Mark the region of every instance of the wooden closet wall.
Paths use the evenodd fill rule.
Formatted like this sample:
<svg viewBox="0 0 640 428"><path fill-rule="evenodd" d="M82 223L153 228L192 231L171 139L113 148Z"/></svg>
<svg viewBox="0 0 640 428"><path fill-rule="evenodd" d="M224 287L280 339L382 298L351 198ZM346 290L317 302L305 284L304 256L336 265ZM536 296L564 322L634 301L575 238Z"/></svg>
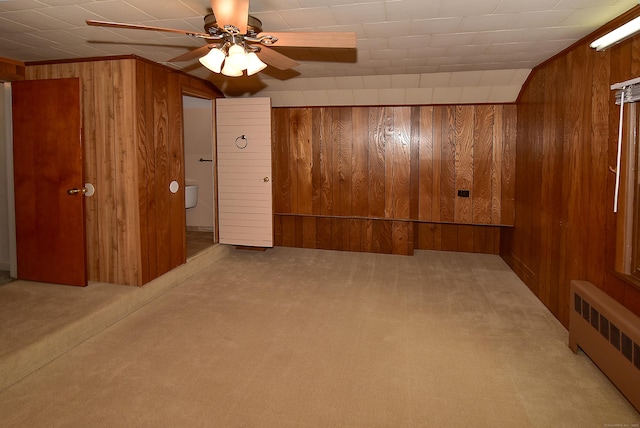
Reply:
<svg viewBox="0 0 640 428"><path fill-rule="evenodd" d="M82 83L82 105L85 153L85 179L96 187L95 195L86 198L87 255L89 280L103 282L132 285L142 285L185 262L184 153L183 145L182 94L186 93L215 98L221 95L210 83L133 56L66 62L27 64L26 79L45 79L79 77ZM180 190L173 195L169 190L169 184L173 179L179 182Z"/></svg>
<svg viewBox="0 0 640 428"><path fill-rule="evenodd" d="M496 254L499 250L499 226L511 226L514 220L514 184L516 109L515 105L452 105L448 106L386 107L274 108L272 115L274 181L275 245L402 254L412 254L414 248L471 251ZM469 191L469 197L458 196L458 190Z"/></svg>

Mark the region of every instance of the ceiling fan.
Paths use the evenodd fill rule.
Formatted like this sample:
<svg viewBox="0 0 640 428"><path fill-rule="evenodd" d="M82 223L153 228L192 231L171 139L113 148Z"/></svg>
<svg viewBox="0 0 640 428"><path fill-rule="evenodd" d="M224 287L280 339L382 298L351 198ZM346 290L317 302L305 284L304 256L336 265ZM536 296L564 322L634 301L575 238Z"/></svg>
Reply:
<svg viewBox="0 0 640 428"><path fill-rule="evenodd" d="M210 0L212 12L204 17L204 33L175 29L104 21L86 20L87 25L106 27L168 32L177 33L206 40L207 44L172 59L168 62L188 61L199 56L200 63L214 72L233 77L243 76L245 69L248 75L253 75L270 65L281 70L286 70L298 66L298 62L278 52L270 47L348 48L356 48L356 34L351 32L270 32L266 33L262 31L262 22L249 14L249 0Z"/></svg>

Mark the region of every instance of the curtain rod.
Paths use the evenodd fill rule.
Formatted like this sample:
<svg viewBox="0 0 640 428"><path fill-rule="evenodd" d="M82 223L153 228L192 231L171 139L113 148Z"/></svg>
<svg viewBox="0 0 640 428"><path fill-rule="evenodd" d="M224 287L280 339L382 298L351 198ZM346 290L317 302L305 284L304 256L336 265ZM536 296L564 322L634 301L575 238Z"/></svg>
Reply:
<svg viewBox="0 0 640 428"><path fill-rule="evenodd" d="M623 87L635 84L640 83L640 77L632 79L622 82L611 85L611 90L620 89L624 88Z"/></svg>

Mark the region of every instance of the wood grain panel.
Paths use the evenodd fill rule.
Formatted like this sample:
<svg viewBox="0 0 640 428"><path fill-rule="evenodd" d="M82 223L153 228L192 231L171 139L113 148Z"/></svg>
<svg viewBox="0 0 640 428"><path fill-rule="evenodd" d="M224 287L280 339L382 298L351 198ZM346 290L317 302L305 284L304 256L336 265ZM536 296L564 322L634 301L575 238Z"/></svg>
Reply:
<svg viewBox="0 0 640 428"><path fill-rule="evenodd" d="M420 132L417 136L419 144L418 175L419 173L418 215L417 219L421 221L432 221L433 204L435 200L439 200L438 194L434 194L434 170L436 162L434 158L434 140L433 133L434 107L420 107L419 111L420 117L420 128L414 132Z"/></svg>
<svg viewBox="0 0 640 428"><path fill-rule="evenodd" d="M304 109L298 109L290 112L290 120L288 128L290 135L288 141L295 143L289 145L289 151L288 156L290 161L288 165L290 180L288 184L290 187L291 212L301 212L299 205L301 197L299 193L299 188L302 188L301 193L303 193L306 186L303 184L307 181L304 176L304 171L300 178L298 177L299 163L299 152L304 153L306 147L305 134L305 129L304 124L299 124L301 116L304 117ZM299 127L301 134L299 137ZM303 195L302 200L306 199Z"/></svg>
<svg viewBox="0 0 640 428"><path fill-rule="evenodd" d="M410 114L409 136L410 140L409 167L410 194L409 195L409 218L413 219L417 219L419 215L420 185L420 112L420 107L410 107Z"/></svg>
<svg viewBox="0 0 640 428"><path fill-rule="evenodd" d="M348 251L361 252L362 250L362 227L363 219L349 219L349 244Z"/></svg>
<svg viewBox="0 0 640 428"><path fill-rule="evenodd" d="M151 72L153 85L151 90L153 105L153 137L155 170L153 176L153 188L146 188L147 193L155 193L155 212L149 214L155 217L156 241L170 243L170 232L171 222L170 217L166 214L170 212L169 198L163 197L170 181L169 170L169 137L168 98L167 80L163 69L153 67ZM163 274L169 270L170 263L165 251L160 251L157 245L150 251L155 251L156 274Z"/></svg>
<svg viewBox="0 0 640 428"><path fill-rule="evenodd" d="M352 216L352 161L353 143L352 108L340 108L338 118L333 124L338 128L334 132L338 139L338 160L339 194L338 201L334 201L335 205L338 209L338 214L342 216Z"/></svg>
<svg viewBox="0 0 640 428"><path fill-rule="evenodd" d="M334 192L333 190L334 184L333 180L334 174L334 155L332 135L333 109L323 109L321 118L320 139L320 167L321 171L320 194L320 204L321 208L320 213L323 215L332 215L334 212L333 197Z"/></svg>
<svg viewBox="0 0 640 428"><path fill-rule="evenodd" d="M447 106L445 107L438 107L442 109L442 121L441 125L442 137L440 151L441 166L440 173L440 212L439 221L448 222L455 222L455 208L457 195L456 188L456 129L455 125L456 113L456 106Z"/></svg>
<svg viewBox="0 0 640 428"><path fill-rule="evenodd" d="M390 150L392 156L393 170L392 185L392 207L391 218L403 219L407 219L411 218L411 123L411 109L408 107L395 107L393 110L393 118L394 130Z"/></svg>
<svg viewBox="0 0 640 428"><path fill-rule="evenodd" d="M384 158L384 218L394 218L394 167L396 166L393 160L394 150L394 136L395 132L394 111L394 107L382 107L382 133L383 145L382 150Z"/></svg>
<svg viewBox="0 0 640 428"><path fill-rule="evenodd" d="M469 225L458 225L457 227L458 231L457 235L458 239L456 251L469 252L473 252L475 243L474 238L474 227Z"/></svg>
<svg viewBox="0 0 640 428"><path fill-rule="evenodd" d="M316 225L317 221L316 217L304 216L306 217L302 217L302 248L317 248L317 232Z"/></svg>
<svg viewBox="0 0 640 428"><path fill-rule="evenodd" d="M500 232L500 228L491 226L462 225L434 223L422 223L415 223L414 233L415 249L422 250L443 250L463 252L469 252L489 254L499 254ZM443 228L444 230L444 242L443 239Z"/></svg>
<svg viewBox="0 0 640 428"><path fill-rule="evenodd" d="M392 231L392 254L405 255L413 255L413 223L405 221L391 221Z"/></svg>
<svg viewBox="0 0 640 428"><path fill-rule="evenodd" d="M114 63L110 61L94 63L94 85L96 97L96 102L100 105L95 105L96 110L88 117L83 117L84 121L91 120L95 121L97 165L95 186L99 217L98 221L99 225L97 241L99 245L98 250L100 265L98 276L88 279L111 283L125 283L123 278L119 278L119 259L126 256L124 252L114 253L113 249L119 250L118 243L118 234L122 232L118 227L116 213L116 202L118 195L116 189L116 171L117 165L115 157L117 130L114 120L115 112L112 74ZM137 254L126 255L136 260Z"/></svg>
<svg viewBox="0 0 640 428"><path fill-rule="evenodd" d="M431 211L431 220L437 222L442 221L441 208L441 201L442 161L442 150L444 134L443 130L444 116L446 110L442 107L435 107L433 111L433 146L432 150L433 156L432 160L433 174L432 187L430 197L432 206Z"/></svg>
<svg viewBox="0 0 640 428"><path fill-rule="evenodd" d="M368 128L369 108L357 107L352 110L353 137L352 160L352 204L351 211L354 216L367 217L369 214L369 188L368 184L369 176L369 155Z"/></svg>
<svg viewBox="0 0 640 428"><path fill-rule="evenodd" d="M587 280L592 283L603 284L605 277L605 254L606 246L605 235L600 232L598 225L605 224L608 203L607 196L607 180L610 173L604 166L608 163L606 145L602 144L589 144L591 164L601 166L597 168L590 168L589 178L589 209L588 213L589 241L587 259ZM593 103L591 111L592 135L593 142L603 142L608 140L608 122L610 109L616 109L606 100L610 99L610 93L608 88L610 79L610 68L606 66L610 56L606 54L593 57ZM633 43L640 47L640 39ZM635 70L633 75L640 74L640 70ZM640 59L633 62L640 65Z"/></svg>
<svg viewBox="0 0 640 428"><path fill-rule="evenodd" d="M312 177L312 211L314 215L320 215L322 212L322 173L321 166L322 132L322 110L318 109L312 109L312 163L311 167Z"/></svg>
<svg viewBox="0 0 640 428"><path fill-rule="evenodd" d="M362 251L367 252L373 252L373 220L367 219L362 221Z"/></svg>
<svg viewBox="0 0 640 428"><path fill-rule="evenodd" d="M449 223L444 223L440 225L441 232L441 250L446 251L457 251L459 244L458 240L459 238L458 233L459 229L458 225Z"/></svg>
<svg viewBox="0 0 640 428"><path fill-rule="evenodd" d="M138 145L138 203L140 211L140 227L143 232L140 237L141 253L141 271L142 283L158 276L156 260L158 241L156 231L157 226L156 207L156 148L154 141L153 79L153 69L151 65L146 63L138 63L136 68L137 88L136 92Z"/></svg>
<svg viewBox="0 0 640 428"><path fill-rule="evenodd" d="M91 63L83 63L78 65L77 76L83 76L84 83L81 86L81 101L83 117L83 129L84 147L85 151L84 158L85 182L95 185L97 181L97 166L98 162L97 153L95 121L86 119L86 111L90 110L95 112L95 106L97 102L94 87L94 70ZM93 279L99 277L100 262L98 250L100 246L97 240L100 226L98 220L100 214L98 208L97 197L87 197L85 200L85 224L87 236L87 268L88 278Z"/></svg>
<svg viewBox="0 0 640 428"><path fill-rule="evenodd" d="M291 191L291 176L290 167L293 163L290 158L290 135L289 128L291 121L289 109L273 109L272 114L272 128L274 145L273 146L273 167L275 179L274 182L274 208L276 212L288 213L292 212Z"/></svg>
<svg viewBox="0 0 640 428"><path fill-rule="evenodd" d="M504 150L510 148L504 144L503 139L509 137L503 130L504 123L503 118L505 109L504 106L495 106L493 117L493 128L491 146L491 170L490 174L491 186L491 203L490 207L492 224L498 224L503 221L506 224L513 224L513 219L502 219L502 197L509 197L503 194L502 188L503 174L503 163L509 160L509 156L516 158Z"/></svg>
<svg viewBox="0 0 640 428"><path fill-rule="evenodd" d="M493 224L513 225L515 216L516 157L517 116L517 112L514 106L502 106L502 142L500 168L501 173L500 184L501 194L500 201L501 211L499 220L494 219ZM495 133L501 132L496 128Z"/></svg>
<svg viewBox="0 0 640 428"><path fill-rule="evenodd" d="M335 217L331 219L331 250L341 250L344 246L344 238L343 234L344 232L342 219Z"/></svg>
<svg viewBox="0 0 640 428"><path fill-rule="evenodd" d="M454 199L455 203L455 211L454 218L455 222L468 224L473 222L473 198L476 196L472 193L473 185L474 139L475 121L474 106L457 106L455 110L455 191L462 190L466 190L470 192L470 197L461 197L459 196Z"/></svg>
<svg viewBox="0 0 640 428"><path fill-rule="evenodd" d="M561 141L563 133L562 127L554 126L549 126L544 128L543 141L543 152L549 154L542 159L541 174L546 179L542 181L541 190L541 203L545 208L540 217L540 225L543 240L550 242L560 236L560 220L562 213L562 187L556 184L561 181L563 157ZM554 252L550 251L541 254L538 288L538 293L543 301L554 302L549 305L557 305L557 299L551 297L556 292L551 286L559 274L560 263ZM544 122L551 123L561 107L562 93L556 85L546 85L544 89L544 97L550 101L543 111ZM548 68L547 73L551 79L556 80L559 69L558 65Z"/></svg>
<svg viewBox="0 0 640 428"><path fill-rule="evenodd" d="M571 279L584 277L586 262L587 235L582 232L583 225L577 220L588 210L588 194L584 191L588 184L587 177L587 169L590 162L587 141L591 139L591 135L587 135L583 132L584 128L591 129L591 94L581 90L584 85L591 87L592 75L588 46L582 46L569 53L568 61L573 64L571 71L571 83L567 86L570 94L565 105L565 134L563 140L568 144L564 145L564 161L573 167L563 169L563 198L567 199L567 204L563 206L563 217L574 220L563 223L564 227L561 236L560 248L562 255L560 270L560 279L557 289L558 296L569 295L569 284ZM558 305L558 318L568 320L569 302L563 302Z"/></svg>
<svg viewBox="0 0 640 428"><path fill-rule="evenodd" d="M169 73L168 78L168 122L169 128L168 132L169 138L168 146L169 156L169 178L163 187L163 194L169 199L171 224L170 225L170 247L169 270L186 262L186 221L184 176L185 178L184 141L182 93L179 73ZM177 193L171 193L169 187L172 180L182 184Z"/></svg>
<svg viewBox="0 0 640 428"><path fill-rule="evenodd" d="M117 247L124 255L118 255L118 267L116 275L118 281L127 284L140 284L140 240L139 215L136 192L130 190L135 188L137 181L137 160L135 156L130 156L129 153L136 153L135 139L136 135L135 125L136 121L134 100L135 86L135 62L127 60L114 62L113 67L113 88L118 88L114 91L114 128L117 133L114 150L115 176L114 196L115 202L115 213L117 225Z"/></svg>
<svg viewBox="0 0 640 428"><path fill-rule="evenodd" d="M501 169L494 169L493 162L493 131L495 106L491 105L475 106L475 113L473 151L473 163L472 180L473 184L472 195L472 223L479 224L489 224L493 223L492 216L492 206L494 202L492 191L492 183L497 182L496 177L492 172L499 172Z"/></svg>
<svg viewBox="0 0 640 428"><path fill-rule="evenodd" d="M385 198L386 194L385 189L385 141L384 137L385 125L385 110L382 108L372 108L369 112L369 121L368 136L369 148L368 152L369 156L369 217L382 218L385 216Z"/></svg>
<svg viewBox="0 0 640 428"><path fill-rule="evenodd" d="M327 217L317 217L317 223L316 236L317 248L322 249L332 249L332 219Z"/></svg>
<svg viewBox="0 0 640 428"><path fill-rule="evenodd" d="M312 110L307 108L296 110L297 114L291 121L292 125L291 130L292 135L290 141L294 141L297 143L291 146L292 154L295 164L295 175L292 175L292 184L296 183L295 187L292 187L295 196L292 208L296 212L302 214L313 214L313 183L312 168L313 164L312 131Z"/></svg>

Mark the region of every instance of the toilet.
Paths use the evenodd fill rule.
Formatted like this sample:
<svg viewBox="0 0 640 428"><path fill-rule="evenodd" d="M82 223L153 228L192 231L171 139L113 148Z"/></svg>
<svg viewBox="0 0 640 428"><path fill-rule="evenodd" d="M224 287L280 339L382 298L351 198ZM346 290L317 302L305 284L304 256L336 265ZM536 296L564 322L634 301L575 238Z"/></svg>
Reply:
<svg viewBox="0 0 640 428"><path fill-rule="evenodd" d="M196 185L186 185L185 188L185 208L187 209L195 207L197 205L198 193L198 186Z"/></svg>

